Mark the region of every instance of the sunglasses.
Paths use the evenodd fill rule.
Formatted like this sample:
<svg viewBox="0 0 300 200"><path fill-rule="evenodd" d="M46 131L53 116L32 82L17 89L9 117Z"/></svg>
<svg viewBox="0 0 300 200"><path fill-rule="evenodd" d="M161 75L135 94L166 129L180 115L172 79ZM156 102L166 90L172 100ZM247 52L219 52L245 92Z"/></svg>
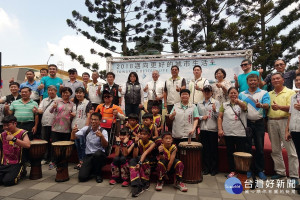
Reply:
<svg viewBox="0 0 300 200"><path fill-rule="evenodd" d="M242 64L239 66L243 67L249 65L247 64Z"/></svg>
<svg viewBox="0 0 300 200"><path fill-rule="evenodd" d="M104 98L110 98L112 96L104 96Z"/></svg>

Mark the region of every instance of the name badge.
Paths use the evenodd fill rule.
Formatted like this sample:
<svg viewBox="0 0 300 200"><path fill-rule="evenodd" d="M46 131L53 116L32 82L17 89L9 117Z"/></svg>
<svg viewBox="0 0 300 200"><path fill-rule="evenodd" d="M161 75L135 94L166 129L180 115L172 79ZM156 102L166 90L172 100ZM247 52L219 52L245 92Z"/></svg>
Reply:
<svg viewBox="0 0 300 200"><path fill-rule="evenodd" d="M106 123L107 122L106 119L102 119L102 123Z"/></svg>

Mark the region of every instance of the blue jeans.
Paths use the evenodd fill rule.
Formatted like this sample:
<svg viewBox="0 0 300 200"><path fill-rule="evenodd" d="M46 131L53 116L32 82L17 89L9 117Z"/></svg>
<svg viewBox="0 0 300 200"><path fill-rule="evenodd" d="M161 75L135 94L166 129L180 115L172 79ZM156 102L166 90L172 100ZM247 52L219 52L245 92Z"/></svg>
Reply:
<svg viewBox="0 0 300 200"><path fill-rule="evenodd" d="M86 154L85 155L86 142L86 138L83 136L78 137L75 141L75 143L78 155L79 161L81 161L85 158Z"/></svg>

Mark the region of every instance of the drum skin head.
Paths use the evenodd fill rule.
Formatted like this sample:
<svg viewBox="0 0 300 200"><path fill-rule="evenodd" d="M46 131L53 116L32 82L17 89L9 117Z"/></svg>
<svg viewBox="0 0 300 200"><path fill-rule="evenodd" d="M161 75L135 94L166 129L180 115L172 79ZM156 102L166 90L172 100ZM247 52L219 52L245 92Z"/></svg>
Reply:
<svg viewBox="0 0 300 200"><path fill-rule="evenodd" d="M29 142L31 143L31 145L43 144L47 144L48 142L44 140L33 140Z"/></svg>
<svg viewBox="0 0 300 200"><path fill-rule="evenodd" d="M198 142L191 141L191 142L189 145L187 141L184 142L180 142L178 146L180 147L193 148L202 148L202 144Z"/></svg>
<svg viewBox="0 0 300 200"><path fill-rule="evenodd" d="M67 146L72 145L75 143L72 141L56 141L58 142L53 142L52 145L55 146Z"/></svg>
<svg viewBox="0 0 300 200"><path fill-rule="evenodd" d="M245 157L251 157L253 156L249 153L243 152L234 152L233 154L234 156Z"/></svg>

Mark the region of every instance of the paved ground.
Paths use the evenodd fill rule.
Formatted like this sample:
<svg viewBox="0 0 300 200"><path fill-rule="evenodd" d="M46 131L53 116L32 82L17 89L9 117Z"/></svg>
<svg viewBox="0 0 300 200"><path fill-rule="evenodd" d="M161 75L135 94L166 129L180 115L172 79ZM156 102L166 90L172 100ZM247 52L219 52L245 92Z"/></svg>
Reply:
<svg viewBox="0 0 300 200"><path fill-rule="evenodd" d="M113 186L109 185L108 180L104 180L101 184L96 183L94 179L84 183L79 183L77 178L78 174L78 171L73 169L73 163L69 167L70 180L63 183L57 183L54 181L56 172L55 170L48 170L47 165L43 166L43 178L38 180L29 180L28 178L21 180L18 185L10 187L4 187L0 186L0 199L6 200L27 199L32 199L45 200L49 199L58 200L71 200L75 199L82 200L96 200L101 199L105 200L116 199L132 199L130 191L130 188L122 188L120 184ZM192 200L196 199L203 200L240 199L253 200L300 200L300 195L296 194L291 194L293 190L277 190L277 194L274 186L273 190L268 189L260 190L262 194L258 194L258 190L251 190L248 195L244 192L238 195L235 195L227 193L224 188L225 179L224 174L218 174L217 176L213 177L209 175L205 176L203 182L198 184L188 184L188 193L183 193L177 190L171 185L165 185L162 192L155 192L155 183L152 183L150 189L142 194L137 199L150 200L180 200L185 199Z"/></svg>

